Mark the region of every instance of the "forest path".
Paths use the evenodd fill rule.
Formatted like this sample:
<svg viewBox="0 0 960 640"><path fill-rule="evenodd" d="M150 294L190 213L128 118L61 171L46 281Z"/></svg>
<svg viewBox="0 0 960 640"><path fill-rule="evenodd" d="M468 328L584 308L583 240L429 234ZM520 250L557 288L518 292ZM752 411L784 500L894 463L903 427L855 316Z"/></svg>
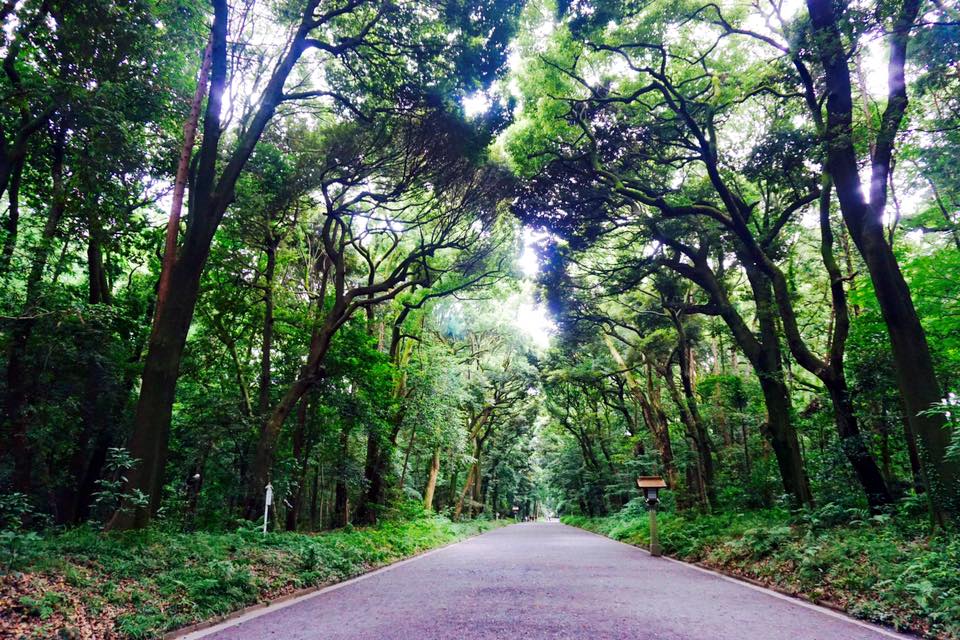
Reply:
<svg viewBox="0 0 960 640"><path fill-rule="evenodd" d="M868 640L903 636L678 562L653 557L635 548L558 523L529 523L503 528L264 612L258 611L184 638L214 640L346 640L511 639L750 640Z"/></svg>

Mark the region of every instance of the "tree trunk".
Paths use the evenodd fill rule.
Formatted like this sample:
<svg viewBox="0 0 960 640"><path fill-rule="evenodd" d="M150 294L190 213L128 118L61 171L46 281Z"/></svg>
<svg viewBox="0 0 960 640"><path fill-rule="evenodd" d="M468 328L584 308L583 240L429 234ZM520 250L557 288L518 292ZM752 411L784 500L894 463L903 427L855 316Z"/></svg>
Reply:
<svg viewBox="0 0 960 640"><path fill-rule="evenodd" d="M307 460L309 456L311 447L306 444L306 429L308 406L308 397L306 396L300 400L297 410L297 427L294 433L293 442L293 456L296 467L295 473L296 487L292 502L292 506L287 510L285 526L287 531L297 531L298 518L305 490L307 470Z"/></svg>
<svg viewBox="0 0 960 640"><path fill-rule="evenodd" d="M319 0L309 0L296 33L268 81L257 109L218 176L217 169L222 129L221 112L227 77L227 25L229 21L229 6L227 0L213 0L214 16L211 38L211 78L203 129L203 140L198 157L196 176L191 191L190 219L182 245L174 261L167 265L169 298L158 289L157 309L142 378L141 391L129 444L130 453L140 461L128 475L124 490L141 492L149 498L149 507L132 505L126 500L108 524L110 530L142 527L149 523L152 514L159 505L168 446L170 423L181 357L197 300L200 279L214 235L228 206L233 199L236 182L277 107L283 101L283 88L287 78L304 51L304 41L315 26L312 16ZM298 397L284 409L284 418Z"/></svg>
<svg viewBox="0 0 960 640"><path fill-rule="evenodd" d="M918 495L926 491L926 477L921 464L915 435L912 430L910 423L906 416L906 411L902 409L902 422L904 437L906 443L915 493Z"/></svg>
<svg viewBox="0 0 960 640"><path fill-rule="evenodd" d="M27 278L25 302L19 319L15 320L8 347L5 409L9 426L7 430L8 446L13 458L13 486L15 491L29 494L32 487L33 454L29 436L30 418L28 408L29 399L35 386L35 377L28 361L29 342L37 320L33 316L40 301L42 279L52 250L53 242L66 209L66 194L64 184L64 164L66 123L61 122L52 140L52 161L51 172L54 195L41 236L39 245L35 251Z"/></svg>
<svg viewBox="0 0 960 640"><path fill-rule="evenodd" d="M884 233L883 222L888 177L895 138L908 102L904 73L909 34L920 8L920 0L906 0L901 7L890 36L890 58L888 68L890 90L872 162L873 175L868 203L860 180L858 159L853 143L852 91L850 73L834 4L828 0L806 0L825 77L827 95L827 167L835 184L845 224L869 271L879 305L889 333L900 393L911 429L918 439L918 454L927 483L927 489L934 521L941 525L960 516L960 461L947 460L946 453L952 438L942 415L920 415L942 399L925 334L913 303L910 291Z"/></svg>
<svg viewBox="0 0 960 640"><path fill-rule="evenodd" d="M142 491L147 499L147 505L122 505L108 525L108 529L142 528L148 524L152 514L158 508L162 492L164 468L167 456L170 422L181 358L198 296L200 277L207 254L191 255L183 252L174 267L168 282L178 295L170 297L165 305L156 309L154 323L148 345L134 422L135 427L128 444L129 452L139 463L127 473L127 489Z"/></svg>
<svg viewBox="0 0 960 640"><path fill-rule="evenodd" d="M709 457L709 451L706 443L701 440L701 436L695 419L674 381L671 367L663 373L671 398L677 407L681 420L686 428L687 439L695 456L694 464L687 465L686 472L688 489L697 496L697 501L703 509L710 511L712 501L708 493L708 485L704 459Z"/></svg>
<svg viewBox="0 0 960 640"><path fill-rule="evenodd" d="M873 456L867 448L860 431L854 410L845 381L842 377L839 382L827 385L833 405L836 423L839 435L841 448L853 468L857 478L865 493L871 509L875 511L881 506L891 503L893 499L886 482Z"/></svg>
<svg viewBox="0 0 960 640"><path fill-rule="evenodd" d="M825 360L813 354L807 346L798 325L791 295L786 278L778 267L763 253L750 235L744 231L742 236L770 278L780 313L780 317L788 345L797 362L823 382L829 391L834 410L835 421L842 449L850 462L873 510L891 502L892 496L872 454L868 450L860 433L843 370L844 350L849 331L849 317L842 275L833 253L833 236L830 220L831 183L827 176L823 176L820 196L821 256L830 280L833 323L831 329L829 354Z"/></svg>
<svg viewBox="0 0 960 640"><path fill-rule="evenodd" d="M755 342L752 350L741 343L741 347L751 356L751 363L759 379L766 405L768 434L781 474L784 488L799 505L813 505L813 498L804 466L800 447L793 421L792 405L789 392L784 379L784 371L777 327L777 315L769 279L755 269L746 269L756 307L757 320L760 328L760 340ZM741 337L734 334L739 343Z"/></svg>
<svg viewBox="0 0 960 640"><path fill-rule="evenodd" d="M13 169L10 179L8 195L8 216L4 225L5 235L2 250L0 254L0 278L5 277L9 270L15 250L18 236L20 212L19 205L19 194L24 162L22 158Z"/></svg>
<svg viewBox="0 0 960 640"><path fill-rule="evenodd" d="M259 382L258 413L264 424L268 418L268 412L270 407L271 361L274 327L274 278L276 266L276 258L277 244L272 238L268 238L266 244L267 263L264 275L264 313L261 349L261 364Z"/></svg>
<svg viewBox="0 0 960 640"><path fill-rule="evenodd" d="M398 484L398 488L402 493L404 486L410 455L412 451L416 434L416 425L414 425L411 431L411 436L405 451L403 464L399 482Z"/></svg>
<svg viewBox="0 0 960 640"><path fill-rule="evenodd" d="M349 429L345 424L341 430L339 441L340 451L340 456L337 468L334 503L334 510L332 526L337 529L346 526L349 522L349 502L347 478L347 467L349 456Z"/></svg>
<svg viewBox="0 0 960 640"><path fill-rule="evenodd" d="M612 357L619 367L624 370L627 384L635 400L640 407L643 420L654 439L655 444L660 455L660 462L664 469L665 479L669 487L673 489L679 486L679 475L674 460L668 425L655 408L641 386L627 366L626 362L609 335L605 335L604 340ZM650 383L648 370L648 387Z"/></svg>
<svg viewBox="0 0 960 640"><path fill-rule="evenodd" d="M212 51L213 41L212 36L204 52L197 84L189 112L183 128L183 142L176 172L169 216L166 229L163 259L157 294L157 306L162 307L166 302L171 292L170 279L176 259L180 223L183 201L189 176L190 163L195 142L201 109L207 91L208 77L212 63Z"/></svg>
<svg viewBox="0 0 960 640"><path fill-rule="evenodd" d="M386 467L385 461L393 452L381 443L381 436L376 427L371 427L368 434L366 458L364 472L366 490L360 499L357 509L357 521L364 524L375 524L377 520L378 508L383 502L384 479L382 467Z"/></svg>
<svg viewBox="0 0 960 640"><path fill-rule="evenodd" d="M804 469L798 441L791 420L791 406L788 389L782 379L774 377L777 373L761 374L760 382L767 410L767 435L776 457L784 489L800 504L811 505L813 501L806 473Z"/></svg>
<svg viewBox="0 0 960 640"><path fill-rule="evenodd" d="M715 472L712 452L713 446L704 422L700 413L694 383L694 373L693 350L688 340L686 330L680 317L672 314L678 335L678 356L683 398L697 446L698 459L703 481L704 497L708 509L716 500L714 481Z"/></svg>
<svg viewBox="0 0 960 640"><path fill-rule="evenodd" d="M436 445L432 456L428 479L424 493L424 509L432 509L437 480L440 468L440 447Z"/></svg>
<svg viewBox="0 0 960 640"><path fill-rule="evenodd" d="M314 465L314 475L311 494L309 514L311 531L316 531L318 527L318 515L320 512L318 503L322 489L322 483L321 479L322 473L320 463Z"/></svg>
<svg viewBox="0 0 960 640"><path fill-rule="evenodd" d="M459 520L464 508L465 499L470 492L475 482L477 482L479 477L479 453L480 445L476 436L473 440L473 447L474 461L470 467L462 490L460 493L453 515L453 520Z"/></svg>

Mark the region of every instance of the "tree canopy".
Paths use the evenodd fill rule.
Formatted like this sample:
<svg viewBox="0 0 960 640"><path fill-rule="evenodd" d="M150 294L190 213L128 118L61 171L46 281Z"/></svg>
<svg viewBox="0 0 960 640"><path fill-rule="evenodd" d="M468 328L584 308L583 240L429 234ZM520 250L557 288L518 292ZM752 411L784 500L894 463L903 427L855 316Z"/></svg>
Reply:
<svg viewBox="0 0 960 640"><path fill-rule="evenodd" d="M554 513L598 516L630 507L636 475L663 475L673 508L698 513L785 505L797 511L835 502L878 515L906 509L948 530L960 520L960 450L955 391L960 387L960 186L957 147L960 89L957 11L946 3L894 0L866 4L587 0L323 1L146 0L74 2L3 2L0 89L0 341L2 380L1 523L40 530L89 523L108 530L144 528L157 519L183 529L223 530L262 517L268 484L272 527L309 531L377 522L412 501L456 519Z"/></svg>

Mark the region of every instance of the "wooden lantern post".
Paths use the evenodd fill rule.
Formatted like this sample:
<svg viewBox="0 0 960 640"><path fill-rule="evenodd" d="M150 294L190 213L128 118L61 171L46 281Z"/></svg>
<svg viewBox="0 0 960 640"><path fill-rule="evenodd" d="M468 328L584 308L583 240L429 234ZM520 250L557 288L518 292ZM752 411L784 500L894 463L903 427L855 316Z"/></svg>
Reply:
<svg viewBox="0 0 960 640"><path fill-rule="evenodd" d="M642 476L637 478L637 485L643 494L649 513L650 547L650 552L651 556L657 557L661 556L662 552L658 537L656 513L659 502L659 490L667 486L662 477L656 476Z"/></svg>

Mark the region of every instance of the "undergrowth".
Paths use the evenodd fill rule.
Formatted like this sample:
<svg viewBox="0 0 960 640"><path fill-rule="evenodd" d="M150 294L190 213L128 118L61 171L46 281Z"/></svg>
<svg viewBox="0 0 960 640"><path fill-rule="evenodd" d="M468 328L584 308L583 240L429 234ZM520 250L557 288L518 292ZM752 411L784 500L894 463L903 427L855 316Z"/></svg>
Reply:
<svg viewBox="0 0 960 640"><path fill-rule="evenodd" d="M374 528L349 528L320 534L268 533L245 527L231 533L171 533L159 529L107 534L85 527L31 540L29 554L20 554L14 565L0 568L0 638L95 638L99 640L156 638L166 631L219 616L255 603L305 588L341 581L371 569L498 526L490 521L453 522L441 516L423 516L411 519L385 522Z"/></svg>
<svg viewBox="0 0 960 640"><path fill-rule="evenodd" d="M943 534L929 535L924 517L907 513L871 515L864 510L826 504L815 510L792 512L783 509L699 514L661 512L658 516L659 538L665 554L761 582L816 602L838 607L859 618L926 635L931 638L960 639L960 537ZM637 500L616 515L603 518L564 516L563 522L641 547L649 544L648 515Z"/></svg>

